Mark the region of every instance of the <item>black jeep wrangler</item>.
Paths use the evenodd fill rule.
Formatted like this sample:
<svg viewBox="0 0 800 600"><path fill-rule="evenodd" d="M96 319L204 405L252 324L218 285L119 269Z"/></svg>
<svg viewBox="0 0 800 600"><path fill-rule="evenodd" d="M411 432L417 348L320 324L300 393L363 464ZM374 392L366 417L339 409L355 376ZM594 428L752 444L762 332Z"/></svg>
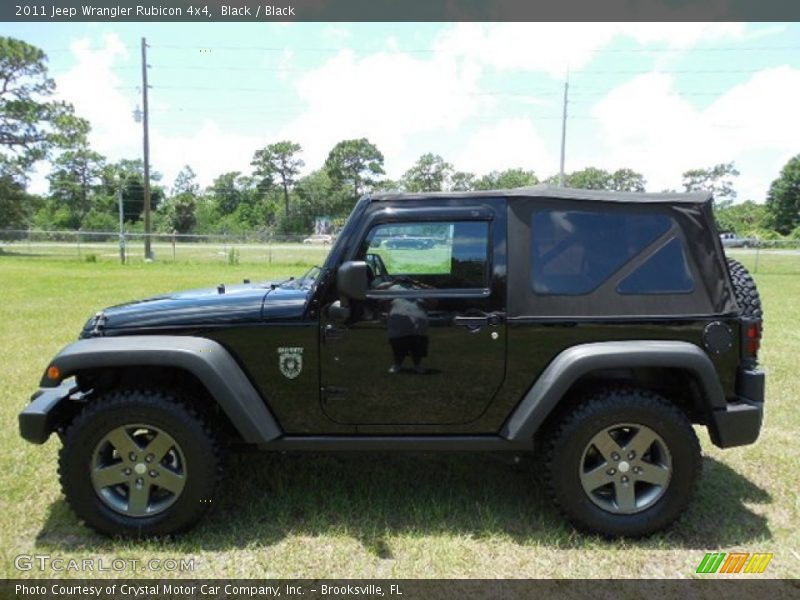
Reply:
<svg viewBox="0 0 800 600"><path fill-rule="evenodd" d="M87 322L79 338L49 362L33 400L20 415L21 435L29 441L43 444L54 430L62 439L59 472L67 502L90 527L107 534L160 535L189 529L207 509L220 480L223 448L246 445L268 451L474 451L535 452L544 463L545 483L557 505L577 527L610 536L641 536L672 524L689 503L701 470L701 453L692 424L707 426L713 444L723 448L753 443L759 435L763 415L764 374L756 368L763 313L753 280L740 264L726 259L714 222L710 194L628 194L536 187L476 193L381 194L359 200L322 267L287 281L233 285L164 295L101 310ZM425 240L424 244L390 243L407 239Z"/></svg>

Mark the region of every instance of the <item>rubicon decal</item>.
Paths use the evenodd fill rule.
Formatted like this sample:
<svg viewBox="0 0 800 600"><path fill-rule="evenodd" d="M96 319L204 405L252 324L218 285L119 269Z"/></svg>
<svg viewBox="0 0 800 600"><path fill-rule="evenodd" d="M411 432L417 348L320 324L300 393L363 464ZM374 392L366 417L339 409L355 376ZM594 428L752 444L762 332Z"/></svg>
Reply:
<svg viewBox="0 0 800 600"><path fill-rule="evenodd" d="M744 573L749 574L763 573L773 557L773 553L706 553L697 568L695 573L708 574L715 574L719 573L732 574Z"/></svg>
<svg viewBox="0 0 800 600"><path fill-rule="evenodd" d="M286 377L290 379L294 379L301 373L303 365L303 347L282 347L278 349L278 360L280 372Z"/></svg>

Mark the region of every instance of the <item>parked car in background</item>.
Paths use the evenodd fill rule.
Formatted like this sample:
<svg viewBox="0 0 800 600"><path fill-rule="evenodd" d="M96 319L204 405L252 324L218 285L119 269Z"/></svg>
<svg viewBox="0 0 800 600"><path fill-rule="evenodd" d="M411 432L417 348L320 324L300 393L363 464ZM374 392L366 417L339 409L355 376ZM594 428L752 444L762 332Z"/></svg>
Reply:
<svg viewBox="0 0 800 600"><path fill-rule="evenodd" d="M756 240L752 238L743 238L734 233L720 233L720 238L724 247L729 247L733 248L738 247L751 247L756 245Z"/></svg>
<svg viewBox="0 0 800 600"><path fill-rule="evenodd" d="M382 243L384 247L394 249L425 249L432 248L435 244L435 240L429 238L404 236L386 240Z"/></svg>
<svg viewBox="0 0 800 600"><path fill-rule="evenodd" d="M333 242L333 235L323 234L313 234L307 238L303 239L303 244L308 244L329 245Z"/></svg>

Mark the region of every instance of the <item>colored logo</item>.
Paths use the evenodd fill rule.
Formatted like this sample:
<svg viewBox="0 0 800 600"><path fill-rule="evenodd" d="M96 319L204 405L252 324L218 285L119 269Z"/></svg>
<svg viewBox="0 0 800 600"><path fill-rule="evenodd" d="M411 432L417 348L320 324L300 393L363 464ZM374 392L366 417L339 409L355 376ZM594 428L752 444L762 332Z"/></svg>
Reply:
<svg viewBox="0 0 800 600"><path fill-rule="evenodd" d="M731 574L746 573L750 574L763 573L774 555L770 553L706 553L697 568L695 573L707 574L724 573Z"/></svg>

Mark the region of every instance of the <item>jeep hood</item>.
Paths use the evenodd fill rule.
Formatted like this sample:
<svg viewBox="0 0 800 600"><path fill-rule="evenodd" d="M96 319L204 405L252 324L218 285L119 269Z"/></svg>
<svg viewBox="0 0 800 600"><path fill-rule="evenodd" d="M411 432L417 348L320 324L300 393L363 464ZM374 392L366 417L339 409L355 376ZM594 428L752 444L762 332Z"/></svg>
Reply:
<svg viewBox="0 0 800 600"><path fill-rule="evenodd" d="M126 329L167 329L175 327L228 325L298 318L302 316L309 291L304 289L284 288L270 282L260 282L174 292L110 307L99 312L87 322L80 337L86 337Z"/></svg>

